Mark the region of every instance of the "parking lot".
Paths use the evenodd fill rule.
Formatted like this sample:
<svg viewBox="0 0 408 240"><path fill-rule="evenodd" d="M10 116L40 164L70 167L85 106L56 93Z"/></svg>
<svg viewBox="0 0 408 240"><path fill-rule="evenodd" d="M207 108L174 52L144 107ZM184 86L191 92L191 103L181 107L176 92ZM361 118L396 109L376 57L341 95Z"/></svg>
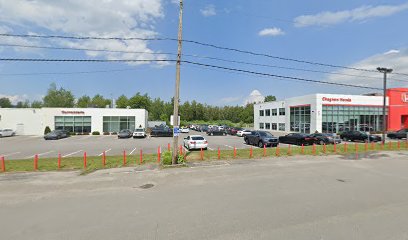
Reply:
<svg viewBox="0 0 408 240"><path fill-rule="evenodd" d="M59 152L63 158L68 157L80 157L86 152L88 156L101 156L104 151L107 156L122 155L125 149L127 155L132 156L132 155L139 156L141 149L144 154L153 153L157 153L159 146L162 152L167 150L169 142L172 146L172 137L163 137L139 139L118 139L117 136L94 136L88 135L86 136L74 136L58 140L44 140L42 136L17 136L0 139L0 156L4 156L7 159L28 159L33 158L36 153L41 158L57 157ZM209 145L208 150L216 150L219 148L222 150L240 149L250 148L250 146L246 145L242 137L232 136L208 136L204 133L190 131L190 133L181 134L179 138L179 145L183 145L183 138L189 135L203 135L208 141Z"/></svg>

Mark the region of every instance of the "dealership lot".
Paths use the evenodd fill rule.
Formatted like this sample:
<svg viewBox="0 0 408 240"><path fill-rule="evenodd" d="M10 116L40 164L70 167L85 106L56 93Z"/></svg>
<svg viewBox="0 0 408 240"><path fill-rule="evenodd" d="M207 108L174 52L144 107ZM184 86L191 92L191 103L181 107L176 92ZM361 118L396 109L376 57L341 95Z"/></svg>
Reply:
<svg viewBox="0 0 408 240"><path fill-rule="evenodd" d="M101 156L105 150L106 156L121 155L125 149L127 155L138 157L141 149L144 153L157 153L159 146L162 151L166 151L169 143L172 144L172 138L168 137L137 139L130 138L128 139L118 139L117 136L94 136L88 135L86 136L73 136L68 138L57 140L45 140L40 136L18 136L0 139L0 156L4 156L7 159L28 159L33 158L36 153L41 158L57 157L59 152L62 157L76 157L83 156L85 151L88 156ZM216 150L219 148L222 150L231 150L235 147L239 149L251 148L245 144L242 137L232 136L208 136L204 133L190 131L190 134L181 134L179 138L179 145L183 145L183 138L189 135L203 135L209 142L208 150Z"/></svg>

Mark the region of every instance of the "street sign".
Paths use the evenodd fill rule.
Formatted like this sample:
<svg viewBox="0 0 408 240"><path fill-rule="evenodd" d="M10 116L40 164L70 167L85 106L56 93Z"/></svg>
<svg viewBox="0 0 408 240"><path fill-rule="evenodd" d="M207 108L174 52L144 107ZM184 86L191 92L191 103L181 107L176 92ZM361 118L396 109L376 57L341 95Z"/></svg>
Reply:
<svg viewBox="0 0 408 240"><path fill-rule="evenodd" d="M173 122L174 118L173 120L173 115L171 115L170 118L170 125L173 126L174 124L174 120ZM180 124L180 116L178 116L178 124Z"/></svg>
<svg viewBox="0 0 408 240"><path fill-rule="evenodd" d="M180 131L179 126L174 126L173 131L173 136L179 136Z"/></svg>

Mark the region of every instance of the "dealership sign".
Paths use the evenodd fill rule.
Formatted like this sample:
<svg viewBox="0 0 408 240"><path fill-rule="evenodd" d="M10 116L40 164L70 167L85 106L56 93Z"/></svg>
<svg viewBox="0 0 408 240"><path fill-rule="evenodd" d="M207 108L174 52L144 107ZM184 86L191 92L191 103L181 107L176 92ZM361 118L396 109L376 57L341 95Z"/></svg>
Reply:
<svg viewBox="0 0 408 240"><path fill-rule="evenodd" d="M62 114L85 114L85 112L83 111L62 111L61 110Z"/></svg>
<svg viewBox="0 0 408 240"><path fill-rule="evenodd" d="M352 101L352 99L350 98L341 98L323 97L322 100L323 102L338 103L338 102L345 103L351 103Z"/></svg>

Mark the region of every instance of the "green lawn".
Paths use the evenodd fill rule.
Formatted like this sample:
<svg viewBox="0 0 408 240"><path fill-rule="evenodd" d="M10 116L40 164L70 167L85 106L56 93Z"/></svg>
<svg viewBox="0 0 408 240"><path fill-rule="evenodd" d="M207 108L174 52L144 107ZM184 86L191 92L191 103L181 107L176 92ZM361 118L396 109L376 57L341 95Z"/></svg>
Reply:
<svg viewBox="0 0 408 240"><path fill-rule="evenodd" d="M316 155L341 154L360 153L368 151L389 151L408 150L408 142L404 141L400 142L390 142L382 146L381 143L343 143L335 146L333 145L322 146L320 145L300 147L286 147L268 148L264 149L255 147L252 148L252 154L250 149L237 149L235 155L233 150L221 150L218 157L218 150L210 151L196 151L188 152L185 156L186 161L193 161L225 159L246 159L251 158L255 159L275 157L299 155ZM74 170L83 170L84 173L106 168L116 168L124 166L123 160L123 156L106 156L106 166L103 166L103 162L102 157L92 156L87 157L87 167L84 169L84 158L80 157L62 158L60 168L58 168L58 158L39 158L38 163L38 171ZM27 172L34 171L34 159L25 160L5 160L6 172ZM143 163L140 163L140 155L127 156L126 166L137 166L141 164L152 163L158 163L158 158L157 154L143 154Z"/></svg>

